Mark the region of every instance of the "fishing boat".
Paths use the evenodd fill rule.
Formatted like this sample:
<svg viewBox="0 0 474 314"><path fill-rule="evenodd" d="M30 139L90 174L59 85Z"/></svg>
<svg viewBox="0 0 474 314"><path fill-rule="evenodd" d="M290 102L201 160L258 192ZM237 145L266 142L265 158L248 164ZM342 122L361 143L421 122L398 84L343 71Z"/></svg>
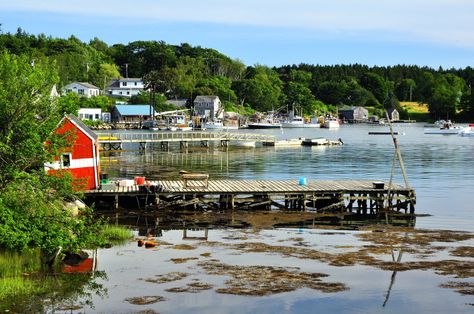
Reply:
<svg viewBox="0 0 474 314"><path fill-rule="evenodd" d="M282 129L283 128L319 128L320 124L318 123L317 118L312 118L310 123L305 123L304 119L302 116L295 114L295 113L294 109L289 112L288 119L286 120L281 122Z"/></svg>
<svg viewBox="0 0 474 314"><path fill-rule="evenodd" d="M334 117L329 117L331 118L325 118L323 125L324 128L330 128L328 129L334 128L338 128L340 127L340 123L339 119L338 119Z"/></svg>
<svg viewBox="0 0 474 314"><path fill-rule="evenodd" d="M216 120L214 121L210 121L203 123L203 127L206 129L222 129L223 127L223 122L220 120Z"/></svg>
<svg viewBox="0 0 474 314"><path fill-rule="evenodd" d="M277 123L269 121L262 121L264 122L258 121L260 122L256 122L248 123L247 128L252 129L277 129L282 127L281 123Z"/></svg>

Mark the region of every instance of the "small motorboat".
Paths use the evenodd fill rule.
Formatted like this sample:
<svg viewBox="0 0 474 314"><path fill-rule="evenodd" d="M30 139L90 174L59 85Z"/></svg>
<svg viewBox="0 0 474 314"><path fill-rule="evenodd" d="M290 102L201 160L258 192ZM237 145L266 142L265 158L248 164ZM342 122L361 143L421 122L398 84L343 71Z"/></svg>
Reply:
<svg viewBox="0 0 474 314"><path fill-rule="evenodd" d="M266 146L284 147L295 146L300 146L303 144L304 138L300 138L296 139L289 139L279 140L272 142L264 142L263 145Z"/></svg>
<svg viewBox="0 0 474 314"><path fill-rule="evenodd" d="M474 124L468 124L470 125L459 132L459 135L465 137L474 137Z"/></svg>
<svg viewBox="0 0 474 314"><path fill-rule="evenodd" d="M240 141L240 140L232 143L232 145L236 146L237 147L252 148L256 147L256 142L254 141Z"/></svg>
<svg viewBox="0 0 474 314"><path fill-rule="evenodd" d="M463 127L455 126L452 122L448 120L447 122L443 124L440 128L426 129L424 130L424 134L430 134L453 135L458 134L464 129Z"/></svg>

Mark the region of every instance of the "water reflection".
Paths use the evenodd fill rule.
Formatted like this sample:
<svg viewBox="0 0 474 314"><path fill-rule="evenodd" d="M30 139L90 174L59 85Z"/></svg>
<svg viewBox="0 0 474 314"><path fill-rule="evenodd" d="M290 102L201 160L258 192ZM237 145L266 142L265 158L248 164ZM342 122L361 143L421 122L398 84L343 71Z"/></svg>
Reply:
<svg viewBox="0 0 474 314"><path fill-rule="evenodd" d="M315 137L342 138L346 145L334 147L297 147L283 148L261 147L246 149L230 148L226 151L216 147L205 149L190 147L187 153L182 153L175 147L166 152L156 149L143 154L133 151L129 151L107 157L101 157L102 168L109 172L111 177L128 178L138 175L144 175L151 179L175 179L179 177L179 171L183 169L192 171L209 173L211 179L227 178L238 179L294 179L302 176L311 179L364 179L389 180L394 152L392 140L389 136L370 136L366 134L374 127L360 125L342 126L338 131L300 129L279 131L266 130L265 133L276 135L279 138ZM471 139L455 136L429 136L423 134L422 124L415 125L400 125L396 128L407 135L398 136L410 183L417 193L417 213L431 213L432 217L424 218L418 222L419 226L431 228L461 229L470 230L469 221L474 220L474 213L468 204L474 203L474 195L471 191L474 180L474 146ZM395 182L403 182L402 176L397 167Z"/></svg>

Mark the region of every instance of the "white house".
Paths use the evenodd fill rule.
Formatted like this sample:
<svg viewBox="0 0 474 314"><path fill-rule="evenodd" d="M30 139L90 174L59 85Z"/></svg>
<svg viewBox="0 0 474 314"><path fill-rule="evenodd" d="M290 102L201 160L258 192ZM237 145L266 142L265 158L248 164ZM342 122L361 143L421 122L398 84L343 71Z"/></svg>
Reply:
<svg viewBox="0 0 474 314"><path fill-rule="evenodd" d="M97 87L89 83L83 82L74 82L67 85L62 88L62 94L64 95L71 92L75 93L81 96L89 98L91 97L100 95L100 89Z"/></svg>
<svg viewBox="0 0 474 314"><path fill-rule="evenodd" d="M80 108L78 112L78 117L82 120L88 120L93 121L102 120L102 110L99 108Z"/></svg>
<svg viewBox="0 0 474 314"><path fill-rule="evenodd" d="M138 78L122 78L120 79L115 79L110 82L107 88L109 98L110 97L125 97L129 98L138 94L143 91L145 87L142 79Z"/></svg>
<svg viewBox="0 0 474 314"><path fill-rule="evenodd" d="M220 100L218 96L197 96L193 102L194 106L194 115L202 117L208 119L209 121L213 121L216 119L223 119L223 107Z"/></svg>

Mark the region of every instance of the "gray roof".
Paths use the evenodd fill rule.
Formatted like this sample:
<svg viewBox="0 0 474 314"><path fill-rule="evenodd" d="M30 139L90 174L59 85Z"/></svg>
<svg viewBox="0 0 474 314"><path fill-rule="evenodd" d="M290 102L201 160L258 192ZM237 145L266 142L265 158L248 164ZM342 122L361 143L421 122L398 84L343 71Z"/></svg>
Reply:
<svg viewBox="0 0 474 314"><path fill-rule="evenodd" d="M113 79L109 82L108 87L109 88L115 88L113 87L120 88L125 88L121 86L120 87L120 82L125 82L123 81L130 82L142 82L142 79L140 78L122 78L118 79ZM137 89L141 89L143 88L139 88ZM129 89L128 86L127 89Z"/></svg>
<svg viewBox="0 0 474 314"><path fill-rule="evenodd" d="M66 118L69 120L85 133L90 137L95 140L99 139L98 138L98 135L95 133L86 125L78 118L74 115L70 114L66 114L65 117Z"/></svg>
<svg viewBox="0 0 474 314"><path fill-rule="evenodd" d="M77 84L85 87L91 89L100 89L92 84L85 82L74 82L72 83L68 84L64 87L66 87L73 84Z"/></svg>
<svg viewBox="0 0 474 314"><path fill-rule="evenodd" d="M169 104L173 105L177 107L185 107L187 103L187 99L180 99L178 100L167 100L166 103Z"/></svg>
<svg viewBox="0 0 474 314"><path fill-rule="evenodd" d="M209 96L199 95L201 96L197 96L194 100L194 102L214 102L215 99L219 99L218 96Z"/></svg>

